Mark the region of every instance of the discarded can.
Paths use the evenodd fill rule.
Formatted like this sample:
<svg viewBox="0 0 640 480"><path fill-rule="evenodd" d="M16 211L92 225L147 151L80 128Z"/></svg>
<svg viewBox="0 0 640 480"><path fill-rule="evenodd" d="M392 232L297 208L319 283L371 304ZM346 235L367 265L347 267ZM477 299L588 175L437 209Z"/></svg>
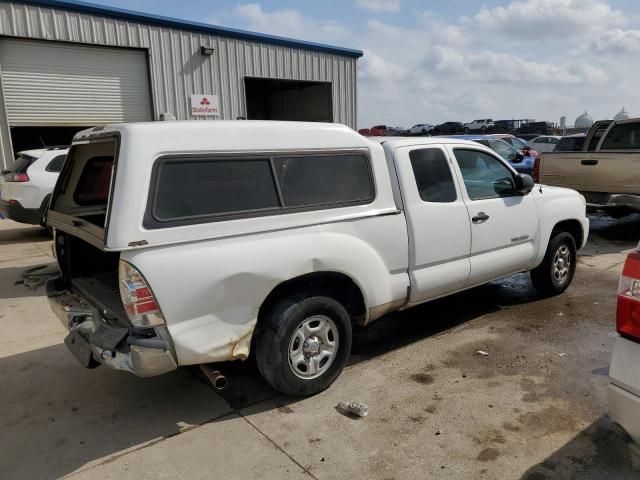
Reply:
<svg viewBox="0 0 640 480"><path fill-rule="evenodd" d="M338 405L339 408L344 411L350 413L359 417L364 417L368 415L368 406L362 402L358 401L354 401L350 402L340 402Z"/></svg>

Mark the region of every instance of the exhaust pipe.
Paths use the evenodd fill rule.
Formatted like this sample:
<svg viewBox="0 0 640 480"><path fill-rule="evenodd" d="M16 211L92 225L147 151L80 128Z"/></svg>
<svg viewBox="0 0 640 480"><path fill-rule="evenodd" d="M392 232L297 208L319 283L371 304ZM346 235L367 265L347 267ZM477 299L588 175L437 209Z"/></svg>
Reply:
<svg viewBox="0 0 640 480"><path fill-rule="evenodd" d="M207 364L201 364L200 367L202 371L205 375L215 390L221 391L225 389L228 385L228 381L225 375L224 375L219 371L215 369L211 366Z"/></svg>

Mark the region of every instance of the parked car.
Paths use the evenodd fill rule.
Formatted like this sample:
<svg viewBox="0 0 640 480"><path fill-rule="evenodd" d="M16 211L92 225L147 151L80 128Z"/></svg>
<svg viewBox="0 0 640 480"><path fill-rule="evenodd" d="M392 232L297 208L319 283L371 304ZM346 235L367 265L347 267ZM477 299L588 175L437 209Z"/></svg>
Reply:
<svg viewBox="0 0 640 480"><path fill-rule="evenodd" d="M561 137L555 148L551 151L556 152L576 152L583 151L586 134L584 133L575 134Z"/></svg>
<svg viewBox="0 0 640 480"><path fill-rule="evenodd" d="M538 135L540 134L518 134L518 138L519 138L525 141L530 142L534 139L540 136Z"/></svg>
<svg viewBox="0 0 640 480"><path fill-rule="evenodd" d="M510 144L492 135L469 135L458 135L449 137L459 139L472 141L488 147L500 155L504 159L509 162L514 169L520 173L526 174L532 176L536 179L534 175L535 159L526 153L519 150Z"/></svg>
<svg viewBox="0 0 640 480"><path fill-rule="evenodd" d="M18 153L14 163L7 169L0 172L0 213L4 217L22 223L37 225L42 224L43 214L48 203L55 184L68 152L68 146L22 151Z"/></svg>
<svg viewBox="0 0 640 480"><path fill-rule="evenodd" d="M358 130L358 133L364 136L371 136L371 132L369 128L363 128Z"/></svg>
<svg viewBox="0 0 640 480"><path fill-rule="evenodd" d="M455 122L449 121L451 122L445 122L434 127L433 132L434 135L444 135L465 133L468 129L460 122Z"/></svg>
<svg viewBox="0 0 640 480"><path fill-rule="evenodd" d="M535 159L539 158L540 155L538 151L533 148L525 141L513 135L509 134L491 134L492 137L497 138L504 141L508 143L520 151L524 156L530 156Z"/></svg>
<svg viewBox="0 0 640 480"><path fill-rule="evenodd" d="M615 217L619 217L635 212L640 212L640 150L640 118L615 121L608 120L595 122L585 137L582 152L547 152L542 155L540 165L540 180L548 185L565 186L580 191L587 200L588 207L592 210L601 210Z"/></svg>
<svg viewBox="0 0 640 480"><path fill-rule="evenodd" d="M554 135L552 136L549 135L545 136L539 136L532 139L528 141L529 145L534 148L539 152L549 152L554 150L562 137Z"/></svg>
<svg viewBox="0 0 640 480"><path fill-rule="evenodd" d="M570 285L575 271L577 250L587 242L588 226L583 198L571 189L536 190L530 176L519 174L491 149L477 143L447 138L378 139L375 143L342 125L298 122L229 121L208 122L184 121L118 124L78 132L47 211L47 224L56 230L54 244L61 275L46 284L51 307L69 333L64 342L81 364L88 368L102 364L142 376L160 375L180 366L245 359L253 353L260 373L277 391L296 396L312 395L326 388L337 378L349 358L353 325L366 325L384 315L515 273L529 271L535 287L545 294L560 294Z"/></svg>
<svg viewBox="0 0 640 480"><path fill-rule="evenodd" d="M370 136L384 136L388 128L386 125L375 125L377 126L372 126L369 130L370 132Z"/></svg>
<svg viewBox="0 0 640 480"><path fill-rule="evenodd" d="M609 418L623 428L632 440L636 450L640 449L640 252L638 247L635 252L628 254L623 270L619 285L617 300L616 327L619 336L616 338L609 370L610 384L608 390Z"/></svg>
<svg viewBox="0 0 640 480"><path fill-rule="evenodd" d="M406 136L408 131L405 128L401 127L388 127L383 135L388 136Z"/></svg>
<svg viewBox="0 0 640 480"><path fill-rule="evenodd" d="M545 135L554 133L554 127L553 123L544 121L538 122L531 122L522 124L518 129L518 134L534 134Z"/></svg>
<svg viewBox="0 0 640 480"><path fill-rule="evenodd" d="M480 119L478 120L473 120L472 122L464 124L468 131L472 132L475 131L480 131L485 132L485 131L493 129L495 125L492 119Z"/></svg>
<svg viewBox="0 0 640 480"><path fill-rule="evenodd" d="M408 129L408 134L411 135L426 135L430 134L433 130L434 126L430 124L425 123L423 124L417 124Z"/></svg>
<svg viewBox="0 0 640 480"><path fill-rule="evenodd" d="M502 132L512 132L516 130L517 121L513 120L495 120L494 123L494 127L495 131Z"/></svg>

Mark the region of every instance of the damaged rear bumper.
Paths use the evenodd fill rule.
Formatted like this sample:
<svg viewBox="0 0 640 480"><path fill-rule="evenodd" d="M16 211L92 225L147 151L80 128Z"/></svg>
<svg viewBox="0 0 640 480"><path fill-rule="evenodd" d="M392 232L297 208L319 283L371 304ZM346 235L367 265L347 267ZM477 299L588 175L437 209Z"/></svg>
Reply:
<svg viewBox="0 0 640 480"><path fill-rule="evenodd" d="M69 290L60 288L60 278L52 278L47 283L47 295L51 309L70 334L64 339L67 347L80 363L88 369L103 364L113 369L126 371L141 377L148 377L160 375L176 369L177 365L172 349L169 335L165 327L156 327L142 330L120 327L108 322L97 308L84 298Z"/></svg>

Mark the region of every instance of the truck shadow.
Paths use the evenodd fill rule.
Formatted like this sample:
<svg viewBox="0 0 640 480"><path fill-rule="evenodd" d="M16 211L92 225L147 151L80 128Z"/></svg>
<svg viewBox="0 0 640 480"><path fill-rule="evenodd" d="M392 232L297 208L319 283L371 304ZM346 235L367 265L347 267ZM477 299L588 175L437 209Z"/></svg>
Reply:
<svg viewBox="0 0 640 480"><path fill-rule="evenodd" d="M143 379L104 368L85 370L74 359L62 343L0 359L0 403L3 407L3 413L0 417L0 479L51 479L61 477L94 462L108 461L111 456L127 449L172 436L191 426L209 422L232 411L228 404L184 369L159 377Z"/></svg>
<svg viewBox="0 0 640 480"><path fill-rule="evenodd" d="M633 214L617 219L604 214L595 213L589 215L590 227L589 241L582 253L584 255L592 255L612 253L616 253L636 247L640 238L640 214Z"/></svg>
<svg viewBox="0 0 640 480"><path fill-rule="evenodd" d="M163 376L145 379L103 368L86 370L79 366L63 344L56 345L0 358L0 377L3 383L0 393L0 402L5 408L0 420L0 448L3 460L0 464L0 478L28 479L39 478L57 478L98 463L108 462L130 448L140 448L159 439L171 437L193 426L231 419L239 409L249 407L253 413L285 407L297 400L284 397L273 390L261 379L254 362L221 364L219 369L229 376L231 387L217 395L197 368L183 369ZM526 279L518 277L495 283L378 320L367 330L356 333L350 367L355 366L373 357L456 327L474 318L499 309L504 302L521 303L534 299Z"/></svg>
<svg viewBox="0 0 640 480"><path fill-rule="evenodd" d="M527 470L520 480L544 480L561 479L584 480L609 478L618 480L635 479L640 478L640 460L635 460L630 453L626 441L615 432L609 419L603 415L593 423L543 461Z"/></svg>

